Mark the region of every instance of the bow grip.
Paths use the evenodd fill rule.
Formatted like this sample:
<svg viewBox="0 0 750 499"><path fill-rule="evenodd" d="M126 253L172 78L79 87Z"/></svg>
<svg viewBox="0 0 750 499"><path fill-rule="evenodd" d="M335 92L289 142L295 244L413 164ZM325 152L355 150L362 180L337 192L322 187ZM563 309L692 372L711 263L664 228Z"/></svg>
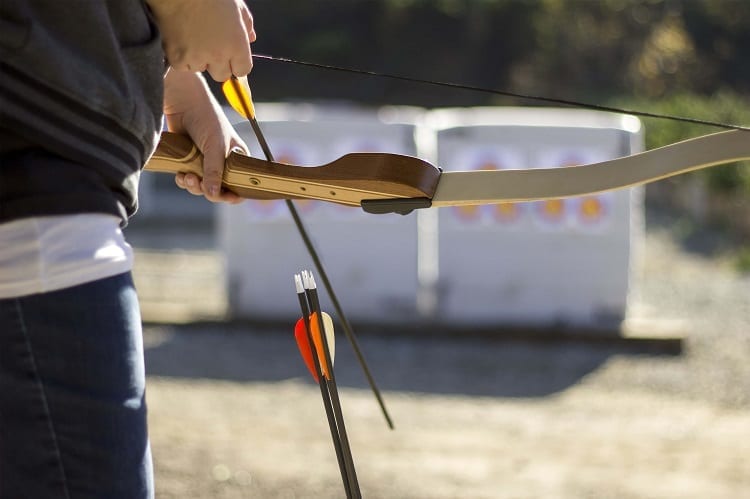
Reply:
<svg viewBox="0 0 750 499"><path fill-rule="evenodd" d="M159 143L154 153L145 166L145 170L149 171L165 173L193 173L199 176L203 177L203 155L194 143L186 136L179 134L167 132L163 132Z"/></svg>

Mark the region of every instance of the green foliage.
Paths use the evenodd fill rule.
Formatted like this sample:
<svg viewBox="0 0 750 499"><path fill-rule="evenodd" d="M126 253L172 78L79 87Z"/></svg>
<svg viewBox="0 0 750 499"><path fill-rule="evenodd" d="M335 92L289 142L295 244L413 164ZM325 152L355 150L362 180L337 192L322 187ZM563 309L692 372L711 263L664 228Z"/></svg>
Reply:
<svg viewBox="0 0 750 499"><path fill-rule="evenodd" d="M258 36L254 51L331 64L437 80L470 83L474 85L501 88L510 86L511 68L534 50L528 31L534 13L539 7L540 1L446 0L380 0L299 2L291 0L254 0L250 5L256 21ZM425 106L481 105L491 103L488 97L478 94L411 85L389 80L351 76L288 66L259 60L253 76L254 85L266 99L346 99L368 104L405 104Z"/></svg>
<svg viewBox="0 0 750 499"><path fill-rule="evenodd" d="M683 93L655 100L615 100L612 104L632 109L642 109L650 112L685 117L697 118L724 123L750 125L750 99L729 91L723 91L714 95L708 96L687 93ZM719 131L715 128L703 125L651 118L644 118L644 125L647 150L703 134ZM709 187L712 191L719 193L738 192L750 195L750 162L742 162L735 164L704 170L696 174L705 176Z"/></svg>
<svg viewBox="0 0 750 499"><path fill-rule="evenodd" d="M323 0L303 3L295 0L254 0L250 3L259 33L255 51L325 63L562 98L602 102L620 96L655 100L682 93L712 95L722 88L741 95L750 95L750 20L750 0L602 0L598 1L534 0ZM348 99L370 104L399 103L429 106L507 104L530 104L468 92L447 91L384 80L365 79L297 68L261 60L253 77L266 99L313 98Z"/></svg>
<svg viewBox="0 0 750 499"><path fill-rule="evenodd" d="M745 273L750 273L750 247L744 247L739 250L736 254L733 260L733 266L738 272Z"/></svg>

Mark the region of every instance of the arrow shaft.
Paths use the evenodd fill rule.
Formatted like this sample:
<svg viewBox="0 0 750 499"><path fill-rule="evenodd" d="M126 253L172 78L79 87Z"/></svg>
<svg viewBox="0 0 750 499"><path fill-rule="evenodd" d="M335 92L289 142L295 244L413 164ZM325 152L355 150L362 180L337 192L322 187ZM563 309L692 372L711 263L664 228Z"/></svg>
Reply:
<svg viewBox="0 0 750 499"><path fill-rule="evenodd" d="M359 347L350 324L343 311L336 294L305 226L292 200L286 198L285 203L318 273L321 277L327 292L343 325L345 333L353 348L389 427L393 430L393 424L382 398ZM236 78L228 80L234 90L233 98L237 98L245 116L248 120L268 162L272 163L272 170L277 170L282 167L274 162L274 158L266 139L255 117L254 110L248 87L247 93L243 92ZM232 173L230 157L226 160L224 178L228 178ZM259 181L250 177L245 177L251 186ZM235 158L239 157L236 152L232 154ZM191 149L190 155L194 158L194 153Z"/></svg>
<svg viewBox="0 0 750 499"><path fill-rule="evenodd" d="M328 342L325 336L325 328L318 295L317 290L315 288L306 290L310 307L314 314L318 323L318 329L325 361L328 366L329 378L321 378L321 384L325 384L329 390L330 399L340 438L344 464L351 494L357 498L361 497L359 486L344 420L336 383L331 354L328 346Z"/></svg>
<svg viewBox="0 0 750 499"><path fill-rule="evenodd" d="M260 146L265 156L268 161L275 162L274 157L267 142L265 137L255 117L252 117L247 120L249 121Z"/></svg>
<svg viewBox="0 0 750 499"><path fill-rule="evenodd" d="M354 498L351 491L352 486L348 469L344 455L343 444L338 428L332 400L332 395L323 375L321 364L312 334L312 330L310 322L310 308L308 299L305 293L298 293L298 297L300 305L309 347L311 351L314 366L323 403L340 472L346 493L348 499ZM346 444L348 447L348 440Z"/></svg>
<svg viewBox="0 0 750 499"><path fill-rule="evenodd" d="M345 425L339 396L335 380L331 379L324 382L329 392L333 413L336 420L340 441L340 445L343 454L342 458L348 481L349 488L353 497L360 499L361 497L356 471L350 449L349 441Z"/></svg>

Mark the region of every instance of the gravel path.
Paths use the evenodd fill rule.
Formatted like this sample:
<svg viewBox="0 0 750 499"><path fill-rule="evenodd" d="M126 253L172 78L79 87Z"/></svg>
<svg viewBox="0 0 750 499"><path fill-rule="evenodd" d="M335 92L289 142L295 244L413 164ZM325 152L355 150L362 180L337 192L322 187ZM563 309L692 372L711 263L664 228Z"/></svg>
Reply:
<svg viewBox="0 0 750 499"><path fill-rule="evenodd" d="M687 251L673 237L674 220L650 217L643 272L632 313L640 318L679 320L687 337L682 354L658 353L623 343L537 342L467 338L361 335L360 342L396 424L396 431L388 430L347 345L339 349L337 371L345 416L364 498L570 498L593 497L640 498L733 498L746 496L750 490L750 311L750 276L733 273L724 259ZM157 478L157 498L332 498L344 497L318 391L309 381L288 332L233 324L199 325L149 325L146 330L151 435ZM132 237L144 270L150 257L146 236ZM136 272L145 307L149 307L147 278ZM185 256L201 248L192 243Z"/></svg>

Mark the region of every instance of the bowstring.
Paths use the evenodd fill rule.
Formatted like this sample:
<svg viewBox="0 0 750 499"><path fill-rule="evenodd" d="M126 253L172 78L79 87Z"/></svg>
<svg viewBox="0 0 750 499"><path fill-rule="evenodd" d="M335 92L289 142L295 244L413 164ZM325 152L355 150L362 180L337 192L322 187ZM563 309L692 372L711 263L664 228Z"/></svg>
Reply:
<svg viewBox="0 0 750 499"><path fill-rule="evenodd" d="M710 126L731 130L750 131L750 126L746 126L703 119L637 110L573 100L521 93L457 83L432 80L356 68L338 66L263 54L253 54L253 58L320 69L401 81L420 84L437 86L509 97L601 111L627 114L642 117L668 120Z"/></svg>

